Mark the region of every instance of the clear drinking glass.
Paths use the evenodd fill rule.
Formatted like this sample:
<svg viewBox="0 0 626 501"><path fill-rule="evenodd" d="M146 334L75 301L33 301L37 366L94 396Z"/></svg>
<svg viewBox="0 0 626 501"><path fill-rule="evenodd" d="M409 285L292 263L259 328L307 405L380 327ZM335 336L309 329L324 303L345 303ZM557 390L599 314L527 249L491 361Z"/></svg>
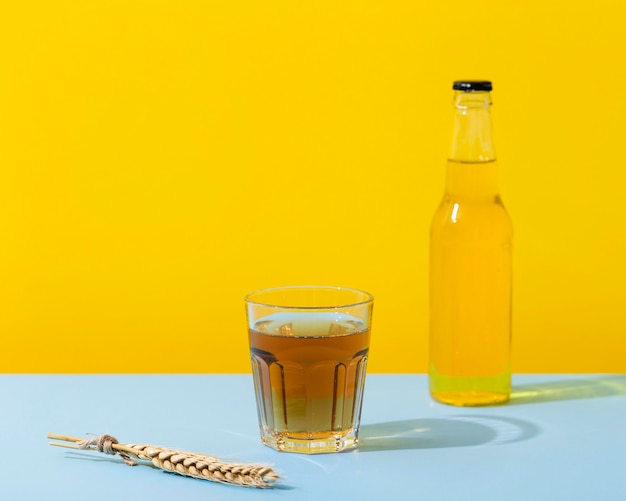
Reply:
<svg viewBox="0 0 626 501"><path fill-rule="evenodd" d="M292 286L255 291L246 296L247 314L251 359L261 438L264 444L279 451L310 454L342 451L357 444L369 346L373 299L369 293L353 289L322 286Z"/></svg>

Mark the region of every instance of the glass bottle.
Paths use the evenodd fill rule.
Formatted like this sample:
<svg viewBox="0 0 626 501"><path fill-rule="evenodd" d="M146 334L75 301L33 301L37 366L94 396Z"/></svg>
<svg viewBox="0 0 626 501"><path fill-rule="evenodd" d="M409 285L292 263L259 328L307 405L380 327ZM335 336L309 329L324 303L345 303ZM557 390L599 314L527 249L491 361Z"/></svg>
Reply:
<svg viewBox="0 0 626 501"><path fill-rule="evenodd" d="M453 84L455 114L453 134L447 165L444 197L432 220L430 239L430 317L429 384L432 397L439 402L461 406L480 406L506 402L510 395L510 360L512 281L512 224L499 195L496 158L492 141L490 108L492 84L488 81L458 81Z"/></svg>

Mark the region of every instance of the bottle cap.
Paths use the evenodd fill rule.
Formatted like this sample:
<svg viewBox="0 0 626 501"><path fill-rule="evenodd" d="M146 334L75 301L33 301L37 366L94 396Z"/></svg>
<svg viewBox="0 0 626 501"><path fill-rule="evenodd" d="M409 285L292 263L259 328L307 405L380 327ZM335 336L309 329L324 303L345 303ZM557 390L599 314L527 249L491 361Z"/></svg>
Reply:
<svg viewBox="0 0 626 501"><path fill-rule="evenodd" d="M466 92L483 91L492 91L492 82L487 80L460 80L453 83L453 90L457 90Z"/></svg>

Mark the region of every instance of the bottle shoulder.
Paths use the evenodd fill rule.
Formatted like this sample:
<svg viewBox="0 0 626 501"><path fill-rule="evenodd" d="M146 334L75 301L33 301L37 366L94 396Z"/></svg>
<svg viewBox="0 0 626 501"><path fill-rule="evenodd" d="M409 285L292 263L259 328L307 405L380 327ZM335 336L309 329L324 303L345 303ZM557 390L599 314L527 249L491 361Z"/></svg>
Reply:
<svg viewBox="0 0 626 501"><path fill-rule="evenodd" d="M439 205L438 210L444 207L457 205L479 210L497 210L507 212L503 201L500 195L496 193L497 194L482 196L477 196L457 195L445 193Z"/></svg>
<svg viewBox="0 0 626 501"><path fill-rule="evenodd" d="M445 195L431 220L431 236L441 235L456 236L463 238L487 238L496 237L500 239L511 239L513 231L512 221L500 197L494 196L489 198L471 199Z"/></svg>

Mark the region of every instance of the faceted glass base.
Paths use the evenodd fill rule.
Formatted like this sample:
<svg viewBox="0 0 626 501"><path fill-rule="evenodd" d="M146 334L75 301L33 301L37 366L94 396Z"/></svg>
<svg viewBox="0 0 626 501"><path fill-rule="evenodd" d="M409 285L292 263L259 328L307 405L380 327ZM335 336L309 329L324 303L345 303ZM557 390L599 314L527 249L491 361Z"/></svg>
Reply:
<svg viewBox="0 0 626 501"><path fill-rule="evenodd" d="M341 432L314 433L316 435L307 437L305 433L296 433L282 432L264 433L262 430L261 441L267 446L281 452L287 452L307 454L334 453L356 447L358 439L353 429Z"/></svg>

